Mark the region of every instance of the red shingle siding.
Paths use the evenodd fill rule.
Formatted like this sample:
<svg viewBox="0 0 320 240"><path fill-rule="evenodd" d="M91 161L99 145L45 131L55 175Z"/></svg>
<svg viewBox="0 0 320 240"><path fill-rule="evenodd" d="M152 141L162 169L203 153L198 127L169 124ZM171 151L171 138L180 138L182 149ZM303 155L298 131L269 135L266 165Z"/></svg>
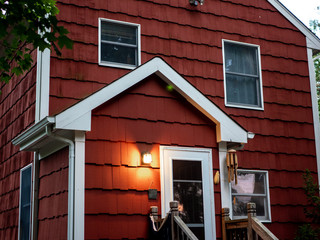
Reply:
<svg viewBox="0 0 320 240"><path fill-rule="evenodd" d="M92 130L86 134L86 177L85 182L86 186L85 201L86 222L85 229L86 238L91 239L105 238L112 239L130 238L128 239L147 238L147 228L148 224L147 217L151 206L160 206L160 172L159 145L175 145L195 147L206 147L213 148L214 168L218 168L218 159L215 126L206 119L185 100L174 92L167 92L162 80L155 76L151 76L140 84L134 87L110 102L104 104L93 111ZM142 151L150 151L154 157L151 167L142 167L140 161ZM158 200L148 200L148 188L158 189ZM216 193L218 200L220 197L220 189ZM105 226L100 230L98 226ZM222 208L220 204L217 209ZM118 221L122 222L114 225Z"/></svg>
<svg viewBox="0 0 320 240"><path fill-rule="evenodd" d="M0 239L18 239L19 201L20 179L20 169L32 162L33 158L33 154L29 152L20 152L18 147L13 146L11 142L15 137L34 123L35 109L35 98L36 89L35 85L36 81L36 64L33 64L30 70L18 77L13 77L8 84L1 83L0 88L1 92L0 97ZM32 58L36 59L35 50L32 54Z"/></svg>
<svg viewBox="0 0 320 240"><path fill-rule="evenodd" d="M312 113L305 37L273 7L266 1L237 0L207 1L203 6L193 7L186 0L168 1L170 0L85 1L67 0L57 3L61 11L59 17L61 23L69 29L71 38L75 40L74 50L63 50L63 58L51 56L50 114L56 114L125 74L128 70L98 66L98 17L137 23L141 25L141 58L143 63L156 56L162 57L180 74L184 77L237 122L256 135L239 154L241 168L269 170L272 222L268 227L281 239L291 239L297 226L303 220L301 210L307 202L303 199L301 174L306 167L316 174L316 167ZM100 172L96 181L88 180L87 185L86 198L115 191L119 194L145 192L146 186L137 191L138 186L136 174L139 156L136 145L138 141L142 148L158 149L159 144L193 146L216 146L215 141L206 134L212 127L205 124L198 113L189 115L184 112L184 105L169 93L161 90L154 80L143 81L143 90L136 88L113 101L95 110L92 122L92 131L87 133L86 150L86 179L90 179ZM226 39L259 45L261 53L261 64L264 100L264 111L258 111L225 107L224 102L222 39ZM132 219L139 221L145 217L128 210L126 216L108 212L102 213L101 209L92 209L92 213L87 212L86 221L86 237L91 238L101 238L108 235L109 228L101 227L106 232L100 233L95 230L105 222L113 219L117 221L130 222L122 232L127 232L130 236L130 229L135 227L136 222L131 223ZM128 171L129 177L124 179L125 183L120 183L119 173ZM291 196L297 195L297 199L282 198L280 192L289 192ZM158 165L152 168L154 178L158 178ZM136 156L123 157L136 149ZM220 213L218 200L216 196L216 212ZM291 211L297 211L296 217L287 214ZM220 217L215 221L220 232ZM135 236L144 236L145 232L142 227L140 233ZM118 235L119 228L110 234ZM214 162L215 170L219 166ZM143 105L135 104L143 101Z"/></svg>
<svg viewBox="0 0 320 240"><path fill-rule="evenodd" d="M38 239L67 239L67 229L68 207L68 148L59 151L40 161L39 186L39 206L38 219L39 223L38 230Z"/></svg>

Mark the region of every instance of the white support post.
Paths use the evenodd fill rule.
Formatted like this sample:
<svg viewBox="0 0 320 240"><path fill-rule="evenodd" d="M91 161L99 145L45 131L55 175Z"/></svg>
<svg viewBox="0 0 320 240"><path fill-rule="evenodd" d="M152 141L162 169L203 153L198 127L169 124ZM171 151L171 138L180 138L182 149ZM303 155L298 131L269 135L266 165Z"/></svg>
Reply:
<svg viewBox="0 0 320 240"><path fill-rule="evenodd" d="M74 177L74 185L75 183L74 190L74 239L84 240L84 211L85 177L85 132L77 131L75 133L75 154Z"/></svg>
<svg viewBox="0 0 320 240"><path fill-rule="evenodd" d="M219 159L220 177L221 197L221 202L222 208L227 208L231 209L230 202L231 202L230 197L230 192L228 178L228 172L226 164L227 148L227 143L225 142L220 142L219 145Z"/></svg>

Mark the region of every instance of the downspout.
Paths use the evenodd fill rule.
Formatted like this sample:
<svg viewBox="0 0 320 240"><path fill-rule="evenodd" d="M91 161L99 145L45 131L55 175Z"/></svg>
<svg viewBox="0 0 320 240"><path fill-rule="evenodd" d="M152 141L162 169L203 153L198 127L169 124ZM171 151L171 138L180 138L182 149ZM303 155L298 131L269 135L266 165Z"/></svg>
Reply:
<svg viewBox="0 0 320 240"><path fill-rule="evenodd" d="M68 240L73 240L74 234L74 172L75 152L75 145L73 141L63 137L52 134L51 130L49 126L46 126L46 133L48 136L53 138L57 140L68 144L69 146L69 161L68 182L68 235Z"/></svg>

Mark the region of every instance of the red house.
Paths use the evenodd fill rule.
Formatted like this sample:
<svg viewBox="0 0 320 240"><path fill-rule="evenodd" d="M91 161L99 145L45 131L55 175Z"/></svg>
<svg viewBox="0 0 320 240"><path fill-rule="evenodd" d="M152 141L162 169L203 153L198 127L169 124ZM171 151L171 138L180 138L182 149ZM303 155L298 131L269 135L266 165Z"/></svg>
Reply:
<svg viewBox="0 0 320 240"><path fill-rule="evenodd" d="M320 133L312 55L320 49L320 40L277 0L207 0L203 1L173 0L94 0L88 1L62 0L57 2L60 11L58 19L70 32L69 37L74 40L73 50L64 50L61 58L48 51L34 53L34 65L25 75L1 86L0 105L0 239L148 239L148 219L150 206L159 206L163 218L169 210L169 201L179 200L182 219L200 239L221 239L221 208L229 207L233 219L246 217L246 202L256 202L258 219L280 239L293 239L298 226L306 221L303 210L307 203L303 189L302 173L308 168L317 180L320 161ZM226 156L229 149L236 149L238 158L238 181L229 183ZM146 164L141 160L145 152L151 154L152 163ZM215 184L213 179L220 172L220 182Z"/></svg>

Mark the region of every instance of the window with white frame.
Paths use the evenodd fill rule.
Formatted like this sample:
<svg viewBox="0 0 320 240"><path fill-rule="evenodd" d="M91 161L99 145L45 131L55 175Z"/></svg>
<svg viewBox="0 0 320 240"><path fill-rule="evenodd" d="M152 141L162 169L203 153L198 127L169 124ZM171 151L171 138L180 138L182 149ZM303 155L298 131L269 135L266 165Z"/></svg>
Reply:
<svg viewBox="0 0 320 240"><path fill-rule="evenodd" d="M31 215L31 197L32 175L32 164L31 164L21 169L20 174L20 192L19 213L19 240L29 240L30 238Z"/></svg>
<svg viewBox="0 0 320 240"><path fill-rule="evenodd" d="M256 204L256 208L257 218L261 221L271 221L270 208L269 192L268 179L268 171L238 170L238 183L236 186L234 181L231 184L231 190L232 210L231 214L233 219L241 218L245 218L247 215L247 202L253 202Z"/></svg>
<svg viewBox="0 0 320 240"><path fill-rule="evenodd" d="M113 20L100 18L99 21L99 64L114 67L119 67L132 69L140 64L140 25L136 24Z"/></svg>
<svg viewBox="0 0 320 240"><path fill-rule="evenodd" d="M263 109L262 83L261 78L260 55L260 51L259 46L231 41L223 40L224 58L225 89L225 100L226 106L256 109Z"/></svg>

